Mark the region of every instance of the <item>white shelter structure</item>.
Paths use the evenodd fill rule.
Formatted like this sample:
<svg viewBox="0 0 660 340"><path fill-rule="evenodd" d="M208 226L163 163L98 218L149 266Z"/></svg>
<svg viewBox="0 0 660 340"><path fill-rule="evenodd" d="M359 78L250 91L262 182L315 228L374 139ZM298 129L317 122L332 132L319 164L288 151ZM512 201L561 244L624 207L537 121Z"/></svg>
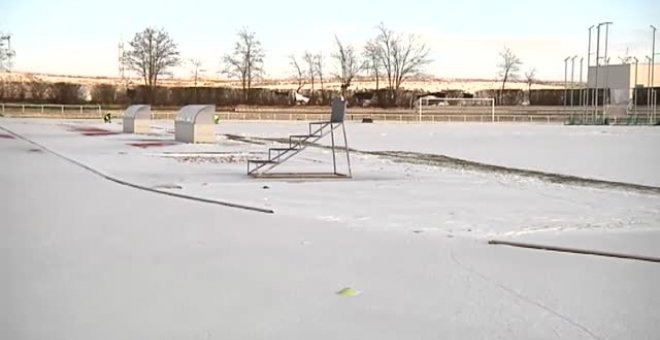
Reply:
<svg viewBox="0 0 660 340"><path fill-rule="evenodd" d="M189 105L181 108L178 112L175 119L175 140L187 143L216 143L214 125L215 105Z"/></svg>
<svg viewBox="0 0 660 340"><path fill-rule="evenodd" d="M151 132L151 105L130 105L124 112L122 117L123 119L123 133L148 134Z"/></svg>

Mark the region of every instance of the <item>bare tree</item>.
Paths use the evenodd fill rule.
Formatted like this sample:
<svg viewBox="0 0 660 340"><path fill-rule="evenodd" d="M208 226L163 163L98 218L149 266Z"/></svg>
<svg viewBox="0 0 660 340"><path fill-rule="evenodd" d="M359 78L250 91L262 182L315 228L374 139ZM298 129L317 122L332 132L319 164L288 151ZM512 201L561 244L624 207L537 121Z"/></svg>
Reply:
<svg viewBox="0 0 660 340"><path fill-rule="evenodd" d="M202 62L198 59L192 58L188 60L191 66L191 73L193 77L194 85L196 87L197 87L199 78L206 70L201 68L202 64Z"/></svg>
<svg viewBox="0 0 660 340"><path fill-rule="evenodd" d="M523 62L507 47L503 47L505 48L499 53L502 58L502 62L498 66L499 70L499 75L502 79L502 87L500 93L500 105L502 102L503 97L503 92L505 88L505 84L509 79L514 80L518 77L518 73Z"/></svg>
<svg viewBox="0 0 660 340"><path fill-rule="evenodd" d="M298 62L295 56L290 54L289 58L290 60L290 64L294 69L295 74L298 85L298 87L295 92L299 92L305 84L305 73Z"/></svg>
<svg viewBox="0 0 660 340"><path fill-rule="evenodd" d="M191 73L193 77L194 83L194 94L195 102L198 102L198 92L197 94L198 81L199 77L207 70L205 70L201 68L202 64L200 60L192 58L188 60L191 65Z"/></svg>
<svg viewBox="0 0 660 340"><path fill-rule="evenodd" d="M149 27L141 32L136 33L133 39L129 44L130 48L126 55L127 62L129 67L140 74L143 78L148 91L149 101L153 101L153 92L157 84L158 76L167 74L167 69L174 66L178 65L180 61L178 47L164 30Z"/></svg>
<svg viewBox="0 0 660 340"><path fill-rule="evenodd" d="M316 74L315 60L314 55L307 51L305 51L303 55L303 61L306 65L307 70L306 71L308 77L310 81L311 87L311 91L314 91L315 78Z"/></svg>
<svg viewBox="0 0 660 340"><path fill-rule="evenodd" d="M321 86L321 91L324 91L324 58L323 54L320 52L314 56L314 63L315 71L318 77L319 77L319 81Z"/></svg>
<svg viewBox="0 0 660 340"><path fill-rule="evenodd" d="M337 47L337 51L333 56L339 64L339 72L334 75L341 83L342 96L345 97L346 91L351 85L353 79L360 71L362 66L359 62L357 54L352 46L348 45L344 46L341 42L339 38L335 36Z"/></svg>
<svg viewBox="0 0 660 340"><path fill-rule="evenodd" d="M431 51L426 44L418 41L418 37L414 35L410 35L405 39L400 35L387 28L382 23L377 27L378 33L374 43L380 63L384 71L384 76L387 77L390 101L396 103L397 94L400 87L409 77L420 73L422 67L431 62L429 56Z"/></svg>
<svg viewBox="0 0 660 340"><path fill-rule="evenodd" d="M251 32L244 28L238 32L238 40L235 45L233 54L224 56L223 60L226 66L223 72L229 76L238 78L241 82L245 101L250 102L249 94L253 81L262 76L264 72L263 65L265 54L260 42L256 37L254 32Z"/></svg>
<svg viewBox="0 0 660 340"><path fill-rule="evenodd" d="M372 76L375 78L376 86L376 93L379 89L380 73L382 67L380 62L379 49L377 45L374 41L370 40L366 44L363 51L364 65L364 69L368 71L370 76Z"/></svg>
<svg viewBox="0 0 660 340"><path fill-rule="evenodd" d="M11 47L11 35L7 34L6 35L0 32L0 71L9 71L12 66L12 59L15 55L15 53Z"/></svg>
<svg viewBox="0 0 660 340"><path fill-rule="evenodd" d="M319 78L319 80L321 88L321 94L322 102L325 102L324 80L324 55L320 52L314 56L314 64L316 73Z"/></svg>
<svg viewBox="0 0 660 340"><path fill-rule="evenodd" d="M536 69L534 68L532 68L525 72L525 79L528 86L528 92L532 93L531 92L531 88L532 84L536 81Z"/></svg>

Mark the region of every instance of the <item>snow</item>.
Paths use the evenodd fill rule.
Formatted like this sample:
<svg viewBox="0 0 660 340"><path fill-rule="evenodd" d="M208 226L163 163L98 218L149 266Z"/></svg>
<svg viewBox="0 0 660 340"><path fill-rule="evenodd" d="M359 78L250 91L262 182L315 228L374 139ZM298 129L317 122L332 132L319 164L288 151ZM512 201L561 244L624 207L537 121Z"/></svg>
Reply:
<svg viewBox="0 0 660 340"><path fill-rule="evenodd" d="M353 153L354 179L314 181L248 179L244 159L278 144L255 145L219 136L217 145L173 145L143 149L126 144L138 140L173 140L168 122L154 122L159 128L153 136L114 135L84 136L69 127L88 126L120 131L122 126L97 122L2 119L0 126L109 176L148 187L180 186L168 191L274 209L275 214L261 214L155 194L112 183L65 160L18 139L1 139L0 264L0 339L213 339L236 338L310 339L400 338L523 339L653 339L660 331L660 299L654 291L660 282L660 268L657 264L589 256L553 253L488 245L483 241L493 237L659 256L656 246L660 240L660 194L635 190L551 183L535 178L397 161L377 154ZM509 126L423 125L413 129L414 125L348 125L350 145L360 151L401 150L438 154L446 150L471 150L477 158L481 147L496 149L511 145L511 155L493 155L503 162L531 162L524 152L533 146L515 142L514 132L537 131L564 149L560 170L582 169L582 176L597 175L598 166L579 158L581 154L564 141L577 129L560 126ZM650 159L634 158L653 151L654 130L625 128L627 133L594 134L598 145L615 145L625 161L610 166L630 172L623 175L611 169L601 172L607 179L652 185L656 175L643 168L655 166ZM233 122L217 125L216 132L251 137L280 137L305 131L302 123L253 123ZM287 165L291 169L326 168L329 163L327 150L311 148ZM583 128L576 140L590 146L589 132L603 128ZM357 297L344 297L335 293L346 286L361 291ZM412 141L397 143L387 135L407 136ZM491 135L488 146L474 136ZM181 160L182 154L205 157ZM213 159L207 152L224 153ZM434 139L424 139L425 133L433 133Z"/></svg>
<svg viewBox="0 0 660 340"><path fill-rule="evenodd" d="M348 124L350 146L360 150L380 151L385 150L410 151L445 155L490 164L620 182L633 183L652 186L660 186L660 159L658 149L660 145L660 129L652 127L602 126L567 126L551 124L500 123L494 125L489 123L409 124L377 122L373 124ZM238 122L225 122L218 128L222 133L243 134L266 137L281 136L300 129L304 124L284 122L265 124Z"/></svg>

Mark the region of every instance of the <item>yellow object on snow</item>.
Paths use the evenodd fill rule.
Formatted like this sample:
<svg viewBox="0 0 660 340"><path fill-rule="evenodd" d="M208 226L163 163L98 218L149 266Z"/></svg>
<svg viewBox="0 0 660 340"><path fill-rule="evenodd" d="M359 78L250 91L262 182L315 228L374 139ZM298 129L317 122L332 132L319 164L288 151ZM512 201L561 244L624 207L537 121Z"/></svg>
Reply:
<svg viewBox="0 0 660 340"><path fill-rule="evenodd" d="M336 293L338 295L346 297L354 297L360 294L360 292L354 288L346 287Z"/></svg>

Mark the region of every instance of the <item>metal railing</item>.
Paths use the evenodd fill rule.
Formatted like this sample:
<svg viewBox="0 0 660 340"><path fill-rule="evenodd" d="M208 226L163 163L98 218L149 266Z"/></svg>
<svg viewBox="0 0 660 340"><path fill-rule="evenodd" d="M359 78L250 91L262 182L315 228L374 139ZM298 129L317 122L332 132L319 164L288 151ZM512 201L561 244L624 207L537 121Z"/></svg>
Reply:
<svg viewBox="0 0 660 340"><path fill-rule="evenodd" d="M102 113L101 105L70 105L48 104L37 104L15 103L0 103L0 111L3 115L13 113L44 115L51 116L55 114L65 115L72 114L90 115L93 114L99 116L99 118Z"/></svg>
<svg viewBox="0 0 660 340"><path fill-rule="evenodd" d="M585 115L584 110L577 107L571 108L538 106L540 107L521 106L517 107L496 107L494 121L491 113L476 109L464 109L461 113L447 108L422 113L422 117L413 109L383 110L357 108L347 113L345 118L349 121L361 121L366 118L375 121L410 123L421 122L463 122L496 123L500 122L527 123L567 123L574 117L579 117ZM103 112L101 105L65 105L14 103L0 103L0 113L6 116L28 117L75 118L91 119L100 118ZM220 120L291 121L317 121L327 119L327 108L312 108L304 109L296 107L291 109L285 108L256 108L252 110L244 109L236 111L220 111L216 113ZM625 117L609 117L608 121L613 124L652 124L658 120L652 108L637 106L635 111L629 111ZM163 120L173 120L176 116L176 111L157 111L152 111L152 119ZM116 117L120 117L124 111L116 110L110 112ZM604 116L604 111L602 107L597 111L597 115Z"/></svg>
<svg viewBox="0 0 660 340"><path fill-rule="evenodd" d="M270 113L255 112L249 113L220 112L216 113L221 121L228 120L283 121L308 121L321 120L327 118L327 114L277 113L268 112ZM464 115L450 114L442 115L421 115L421 122L472 122L493 123L493 118L491 114L468 114ZM507 115L495 114L495 122L513 122L554 123L567 121L568 115L525 115L519 114ZM420 116L413 114L356 114L346 113L346 120L357 121L361 121L366 118L376 121L380 121L410 123L415 123L420 121Z"/></svg>

